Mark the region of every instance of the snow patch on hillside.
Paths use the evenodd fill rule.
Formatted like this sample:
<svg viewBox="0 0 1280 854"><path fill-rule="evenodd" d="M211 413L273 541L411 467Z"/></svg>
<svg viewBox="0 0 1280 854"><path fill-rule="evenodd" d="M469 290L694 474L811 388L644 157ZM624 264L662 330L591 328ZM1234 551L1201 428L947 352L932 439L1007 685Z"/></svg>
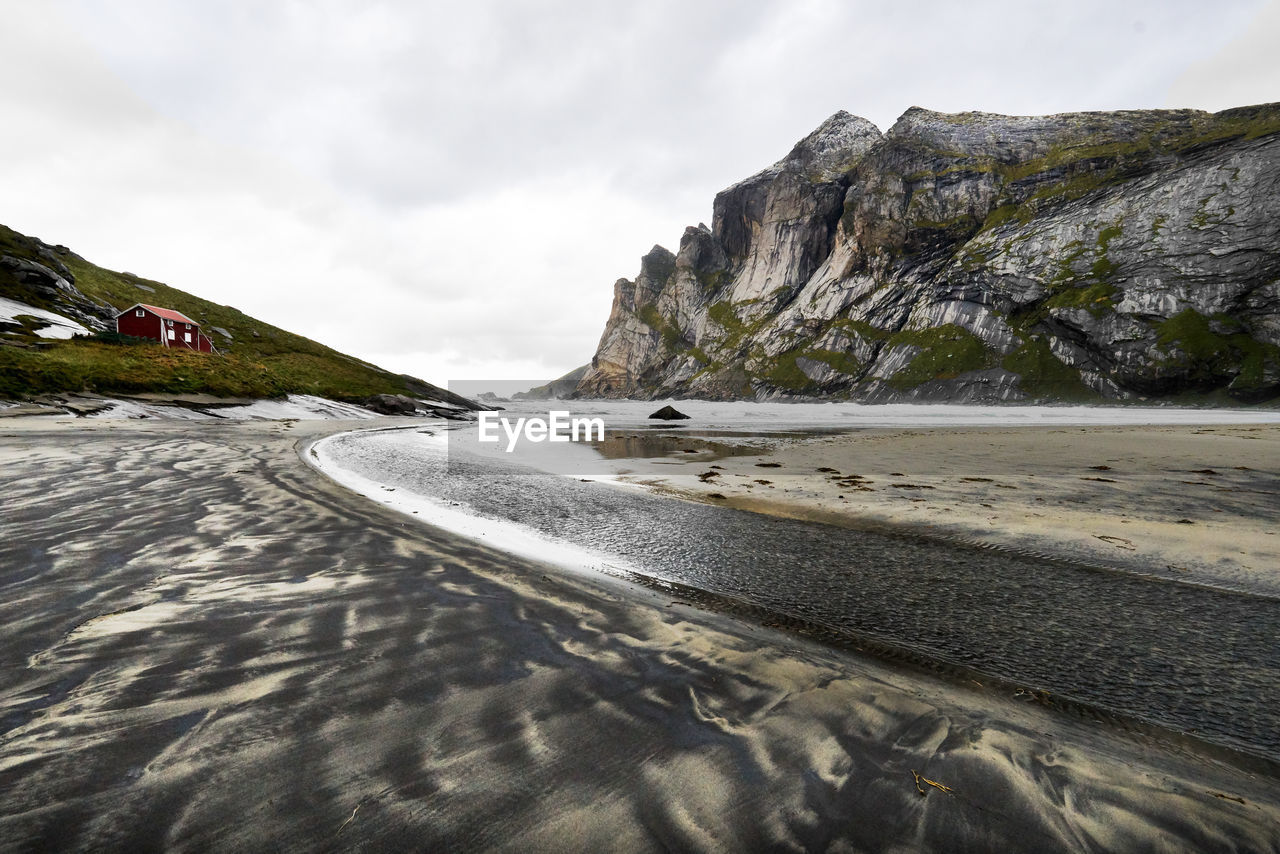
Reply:
<svg viewBox="0 0 1280 854"><path fill-rule="evenodd" d="M0 322L17 323L17 316L32 316L47 324L35 330L36 336L49 339L69 339L76 335L90 335L91 331L79 323L52 312L34 307L21 302L0 296Z"/></svg>

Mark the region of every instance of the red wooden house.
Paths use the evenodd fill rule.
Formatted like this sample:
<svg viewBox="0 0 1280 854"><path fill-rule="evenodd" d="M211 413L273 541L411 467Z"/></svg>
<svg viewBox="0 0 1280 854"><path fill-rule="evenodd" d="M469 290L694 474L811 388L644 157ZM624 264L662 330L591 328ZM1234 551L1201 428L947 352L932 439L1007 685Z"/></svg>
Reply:
<svg viewBox="0 0 1280 854"><path fill-rule="evenodd" d="M136 304L116 315L117 333L160 341L165 347L205 352L216 352L212 342L201 330L197 322L177 311L144 304Z"/></svg>

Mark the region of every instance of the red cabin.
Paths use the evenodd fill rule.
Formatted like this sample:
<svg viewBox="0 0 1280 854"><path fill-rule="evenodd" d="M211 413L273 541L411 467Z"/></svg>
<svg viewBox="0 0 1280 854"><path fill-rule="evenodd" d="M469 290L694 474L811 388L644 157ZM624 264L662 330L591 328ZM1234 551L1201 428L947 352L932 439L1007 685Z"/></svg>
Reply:
<svg viewBox="0 0 1280 854"><path fill-rule="evenodd" d="M177 311L144 304L136 304L116 315L116 329L120 334L156 340L167 347L204 352L216 352L212 342L201 330L198 323Z"/></svg>

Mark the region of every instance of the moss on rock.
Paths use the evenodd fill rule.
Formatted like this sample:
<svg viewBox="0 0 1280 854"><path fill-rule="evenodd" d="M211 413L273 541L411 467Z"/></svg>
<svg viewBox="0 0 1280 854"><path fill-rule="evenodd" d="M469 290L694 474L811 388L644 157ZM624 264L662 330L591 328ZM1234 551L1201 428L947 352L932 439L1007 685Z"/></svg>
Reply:
<svg viewBox="0 0 1280 854"><path fill-rule="evenodd" d="M886 348L905 345L918 347L919 351L904 369L887 380L890 385L899 389L909 389L933 380L947 380L969 371L980 370L992 365L993 357L982 341L970 332L954 323L922 330L905 330L893 334L886 341Z"/></svg>
<svg viewBox="0 0 1280 854"><path fill-rule="evenodd" d="M1032 397L1078 401L1096 400L1100 396L1083 382L1078 371L1062 362L1053 355L1046 341L1038 335L1028 335L1021 346L1001 360L1001 368L1020 376L1019 386Z"/></svg>
<svg viewBox="0 0 1280 854"><path fill-rule="evenodd" d="M1269 389L1276 384L1275 377L1280 376L1280 347L1257 340L1244 331L1227 334L1215 331L1211 319L1189 308L1155 326L1157 345L1166 351L1164 366L1182 369L1192 382L1209 386L1226 377L1232 377L1231 388L1233 392L1246 396Z"/></svg>

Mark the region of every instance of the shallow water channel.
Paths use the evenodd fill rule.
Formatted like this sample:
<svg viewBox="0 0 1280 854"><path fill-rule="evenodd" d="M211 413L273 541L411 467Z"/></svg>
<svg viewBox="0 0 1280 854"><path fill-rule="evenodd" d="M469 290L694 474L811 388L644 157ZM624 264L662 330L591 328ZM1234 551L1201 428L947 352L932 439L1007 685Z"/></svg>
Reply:
<svg viewBox="0 0 1280 854"><path fill-rule="evenodd" d="M705 590L713 600L743 602L775 625L815 628L909 652L914 661L972 670L1274 760L1280 760L1280 606L1275 598L1211 589L1112 570L874 530L865 531L783 519L654 496L635 490L559 475L519 473L498 460L453 453L447 461L438 443L414 430L345 434L322 443L324 465L358 473L402 494L412 493L477 516L504 520L602 556L603 569L623 568L690 588L672 598Z"/></svg>

